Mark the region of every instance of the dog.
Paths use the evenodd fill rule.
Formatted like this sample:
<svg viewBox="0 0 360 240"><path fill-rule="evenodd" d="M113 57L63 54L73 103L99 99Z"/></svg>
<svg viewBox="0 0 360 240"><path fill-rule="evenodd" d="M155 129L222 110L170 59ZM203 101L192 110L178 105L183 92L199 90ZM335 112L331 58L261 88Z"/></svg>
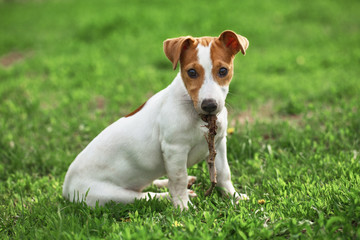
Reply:
<svg viewBox="0 0 360 240"><path fill-rule="evenodd" d="M171 62L174 70L180 65L180 71L170 85L153 96L135 111L120 119L109 126L90 142L86 148L77 156L70 166L65 177L63 188L63 196L72 201L85 201L88 206L103 205L108 202L112 201L126 204L131 203L136 199L163 198L171 199L174 206L182 209L187 209L191 203L189 198L197 195L187 188L192 184L197 178L187 175L187 169L208 157L209 153L208 147L204 134L208 132L200 115L217 115L217 134L215 138L215 146L217 153L215 161L217 172L217 185L222 190L223 194L234 196L237 201L248 198L246 194L238 194L235 190L231 180L227 156L226 139L227 131L227 110L225 106L225 100L229 90L229 85L233 75L233 61L236 54L240 51L244 56L249 45L248 39L229 30L221 33L219 37L205 37L195 38L190 36L174 38L165 40L163 44L165 55ZM168 187L169 193L142 192L143 189L152 183L158 187ZM167 174L168 179L155 180Z"/></svg>

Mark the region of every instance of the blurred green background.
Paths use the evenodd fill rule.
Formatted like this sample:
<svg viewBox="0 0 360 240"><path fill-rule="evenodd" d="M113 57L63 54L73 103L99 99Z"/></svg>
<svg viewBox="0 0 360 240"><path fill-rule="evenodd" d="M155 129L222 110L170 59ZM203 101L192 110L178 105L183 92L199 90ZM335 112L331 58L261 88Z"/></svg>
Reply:
<svg viewBox="0 0 360 240"><path fill-rule="evenodd" d="M54 157L50 151L69 148L72 157L79 149L74 150L76 144L84 145L107 125L136 108L154 94L168 85L177 74L171 70L171 64L163 53L162 42L167 38L189 35L196 36L218 36L223 30L230 29L248 38L250 46L245 57L238 54L235 63L235 72L227 101L230 113L235 116L250 110L260 114L301 114L310 108L325 108L342 101L359 102L360 85L358 81L360 56L359 37L359 3L355 1L280 1L221 1L217 2L193 1L172 2L164 1L3 1L0 6L0 52L2 65L0 69L0 87L2 143L5 149L12 140L23 155L44 148L45 166L50 158L63 164L64 156ZM31 162L31 167L38 168L38 161L22 160L22 165ZM82 133L77 133L80 125L91 134L87 137ZM5 163L9 169L18 166L8 159ZM40 146L33 146L34 142L38 142ZM66 165L62 165L60 175ZM54 170L46 167L46 172Z"/></svg>
<svg viewBox="0 0 360 240"><path fill-rule="evenodd" d="M235 72L227 102L231 127L236 127L234 135L229 139L229 159L233 172L233 179L238 189L251 191L253 198L265 198L262 193L270 192L269 199L276 203L277 196L284 197L278 192L272 194L265 181L278 183L279 175L286 182L296 181L296 171L306 173L309 181L314 183L314 191L319 188L319 184L332 182L334 176L345 176L342 183L351 182L349 189L359 193L359 150L360 117L359 113L360 91L359 75L360 71L360 2L355 0L333 1L298 0L226 1L121 1L113 0L103 1L87 0L69 1L0 1L0 167L2 218L0 231L8 237L36 236L36 231L23 228L16 222L31 226L31 218L42 215L39 205L49 207L43 212L46 216L69 204L60 197L63 178L69 165L78 153L103 129L112 122L132 111L154 94L169 85L176 75L163 52L162 43L165 39L187 35L198 36L217 36L228 28L248 38L250 44L245 57L239 54L235 61ZM347 201L328 199L323 218L330 219L338 205L346 206L344 212L349 212L350 206L358 210L359 202L345 193ZM288 214L286 219L313 219L319 229L323 228L313 215L291 213L289 205L273 214ZM251 237L251 232L263 232L263 221L253 217L254 227L241 228L246 237ZM360 221L358 213L343 220L349 225L340 225L355 236L352 226ZM63 233L83 230L81 223L66 230L57 229L59 237L64 237ZM203 176L202 180L207 183L207 175L200 169L207 169L202 165L190 173ZM289 238L297 225L285 220L284 226L291 225L285 233ZM42 236L54 231L53 227L47 227L37 224L45 229ZM99 229L98 235L91 232L83 236L105 237ZM335 230L330 229L322 233L329 237ZM245 207L248 211L256 205L256 201ZM275 228L270 228L272 236L278 236ZM57 225L55 218L43 217ZM331 196L342 195L334 190ZM116 224L121 220L112 216ZM230 237L231 228L224 237ZM299 184L304 181L299 175ZM26 202L20 208L19 202ZM303 198L309 195L304 192Z"/></svg>

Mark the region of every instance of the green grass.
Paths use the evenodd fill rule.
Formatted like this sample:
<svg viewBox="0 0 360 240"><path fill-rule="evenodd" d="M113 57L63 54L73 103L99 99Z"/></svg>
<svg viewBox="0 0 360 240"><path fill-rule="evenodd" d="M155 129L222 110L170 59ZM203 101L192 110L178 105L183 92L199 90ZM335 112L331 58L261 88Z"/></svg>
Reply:
<svg viewBox="0 0 360 240"><path fill-rule="evenodd" d="M271 239L275 238L360 239L360 82L360 32L359 1L287 1L283 0L247 1L177 1L85 1L0 1L0 239L164 239ZM233 182L238 191L249 195L251 199L233 206L230 199L224 199L217 193L206 199L203 194L210 183L205 162L189 169L189 174L198 176L198 182L193 188L200 196L192 200L196 208L181 213L166 201L138 201L131 205L112 204L92 209L80 203L70 203L61 197L62 184L67 168L79 152L107 125L133 110L153 94L167 86L176 75L162 51L162 41L167 38L185 35L202 36L207 35L216 36L226 29L231 29L247 37L251 43L246 56L236 56L235 73L227 101L230 114L230 127L235 127L235 133L228 138L228 156ZM9 58L18 56L18 61L11 62ZM262 199L266 201L262 206L257 201Z"/></svg>

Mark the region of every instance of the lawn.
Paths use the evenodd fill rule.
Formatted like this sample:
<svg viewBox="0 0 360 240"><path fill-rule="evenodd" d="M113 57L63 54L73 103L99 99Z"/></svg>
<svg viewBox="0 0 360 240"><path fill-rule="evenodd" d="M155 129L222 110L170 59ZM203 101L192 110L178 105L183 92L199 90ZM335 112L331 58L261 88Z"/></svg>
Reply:
<svg viewBox="0 0 360 240"><path fill-rule="evenodd" d="M293 1L280 0L248 1L131 1L85 1L10 1L0 0L0 239L250 239L298 238L307 239L360 239L360 24L360 2L355 0ZM199 181L192 187L199 196L192 201L196 207L184 212L174 209L170 202L163 200L140 201L127 205L111 203L103 207L90 208L81 203L70 203L61 197L63 180L68 167L79 152L106 126L135 109L154 94L169 85L176 73L162 51L162 42L167 38L187 35L198 36L217 36L227 28L249 38L250 45L245 57L238 54L235 61L235 71L227 101L230 127L236 129L228 138L228 157L235 189L250 196L250 201L243 201L235 205L215 191L211 197L203 197L210 183L206 163L199 164L188 170L189 174L197 176ZM152 185L146 190L157 191Z"/></svg>

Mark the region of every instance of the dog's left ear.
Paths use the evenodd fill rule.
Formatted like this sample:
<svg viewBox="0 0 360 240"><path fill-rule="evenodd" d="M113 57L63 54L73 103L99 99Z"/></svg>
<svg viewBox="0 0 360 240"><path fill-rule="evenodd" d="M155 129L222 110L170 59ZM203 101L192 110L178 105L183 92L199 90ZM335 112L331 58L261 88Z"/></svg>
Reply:
<svg viewBox="0 0 360 240"><path fill-rule="evenodd" d="M175 70L177 66L177 64L180 58L182 51L184 51L188 49L190 45L194 42L194 39L190 36L186 36L188 37L182 37L164 40L163 46L165 54L169 60L173 63L173 69Z"/></svg>
<svg viewBox="0 0 360 240"><path fill-rule="evenodd" d="M228 30L220 34L219 39L227 48L229 48L233 55L237 54L240 50L244 56L246 53L246 49L248 48L249 44L249 43L248 39L240 35L239 35L232 31Z"/></svg>

